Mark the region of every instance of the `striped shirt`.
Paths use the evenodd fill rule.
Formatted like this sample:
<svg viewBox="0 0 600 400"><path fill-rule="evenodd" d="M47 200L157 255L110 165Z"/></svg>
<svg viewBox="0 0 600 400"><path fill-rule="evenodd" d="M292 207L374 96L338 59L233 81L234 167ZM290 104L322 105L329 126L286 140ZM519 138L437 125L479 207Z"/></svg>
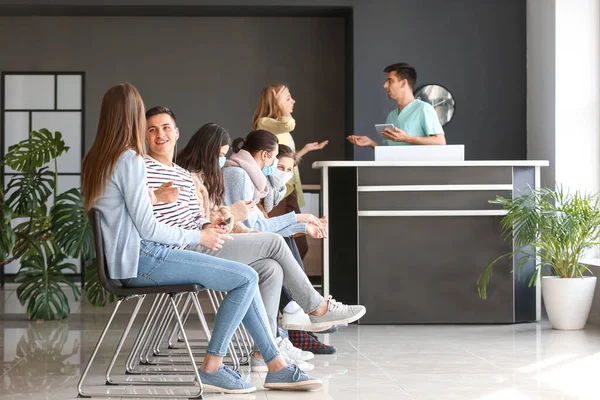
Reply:
<svg viewBox="0 0 600 400"><path fill-rule="evenodd" d="M195 185L189 172L175 164L168 166L163 164L148 156L145 159L146 166L148 187L155 190L163 184L169 182L173 182L173 186L179 188L179 195L177 201L170 203L158 202L153 205L153 212L157 220L168 225L188 229L201 229L202 225L209 222L202 214L195 193Z"/></svg>

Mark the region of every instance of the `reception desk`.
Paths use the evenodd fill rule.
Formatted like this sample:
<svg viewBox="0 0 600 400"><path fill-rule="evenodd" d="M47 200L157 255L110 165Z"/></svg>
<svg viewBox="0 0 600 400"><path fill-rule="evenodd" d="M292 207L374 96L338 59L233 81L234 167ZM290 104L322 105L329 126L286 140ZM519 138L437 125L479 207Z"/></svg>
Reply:
<svg viewBox="0 0 600 400"><path fill-rule="evenodd" d="M321 169L321 203L323 214L329 216L329 238L323 242L323 291L344 303L366 305L367 313L359 322L364 324L489 323L515 323L539 320L541 313L540 291L538 287L529 288L526 281L518 279L511 272L514 259L505 258L496 265L486 301L479 299L476 281L486 265L497 257L513 250L512 240L502 238L500 221L506 211L488 201L498 196L517 197L540 185L540 167L549 166L547 161L382 162L356 161L314 162L313 168ZM525 275L535 267L531 262L523 268Z"/></svg>

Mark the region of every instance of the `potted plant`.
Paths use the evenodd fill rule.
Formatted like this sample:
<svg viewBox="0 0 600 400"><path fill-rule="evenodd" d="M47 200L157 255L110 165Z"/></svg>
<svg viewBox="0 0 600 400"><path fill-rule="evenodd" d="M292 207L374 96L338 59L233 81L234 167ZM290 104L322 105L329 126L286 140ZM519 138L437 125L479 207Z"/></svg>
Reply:
<svg viewBox="0 0 600 400"><path fill-rule="evenodd" d="M58 192L58 158L68 150L60 132L53 133L46 129L30 132L28 138L10 147L3 162L16 171L6 186L6 192L0 188L0 222L2 226L0 237L0 267L18 259L21 265L14 281L20 284L17 289L17 296L22 305L27 305L28 318L49 320L66 318L70 312L69 303L63 288L69 287L77 301L80 294L77 286L65 275L65 271L75 271L75 265L67 261L68 257L79 258L86 265L85 287L88 300L95 305L103 305L114 300L98 283L91 228L83 206L83 198L79 189L75 188L62 193Z"/></svg>
<svg viewBox="0 0 600 400"><path fill-rule="evenodd" d="M585 273L592 273L582 261L588 252L599 244L598 239L600 232L600 213L598 195L583 194L579 192L569 193L561 188L554 190L543 188L532 190L528 193L514 199L499 197L489 203L500 204L507 212L500 223L505 239L514 240L515 251L499 256L487 266L478 280L478 291L481 298L487 298L487 286L492 276L493 267L501 258L520 256L512 271L520 277L529 280L529 286L535 285L541 276L543 299L552 328L566 330L583 329L588 317L595 290L596 278ZM522 268L530 260L534 260L535 268L531 276L522 276Z"/></svg>

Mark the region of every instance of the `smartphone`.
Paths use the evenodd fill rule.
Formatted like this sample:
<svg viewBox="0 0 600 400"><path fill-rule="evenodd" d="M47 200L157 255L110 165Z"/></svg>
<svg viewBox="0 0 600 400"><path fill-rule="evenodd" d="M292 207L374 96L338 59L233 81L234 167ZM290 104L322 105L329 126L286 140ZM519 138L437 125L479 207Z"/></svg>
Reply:
<svg viewBox="0 0 600 400"><path fill-rule="evenodd" d="M382 131L386 129L393 129L396 127L392 124L375 124L375 128L380 135Z"/></svg>
<svg viewBox="0 0 600 400"><path fill-rule="evenodd" d="M230 224L233 220L232 216L229 217L219 224L221 226L225 226Z"/></svg>

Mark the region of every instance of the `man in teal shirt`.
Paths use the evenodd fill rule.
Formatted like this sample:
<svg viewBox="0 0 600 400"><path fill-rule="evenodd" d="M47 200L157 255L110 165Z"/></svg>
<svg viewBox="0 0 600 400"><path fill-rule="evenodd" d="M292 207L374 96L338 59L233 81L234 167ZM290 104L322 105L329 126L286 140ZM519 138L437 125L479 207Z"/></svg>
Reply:
<svg viewBox="0 0 600 400"><path fill-rule="evenodd" d="M389 98L397 101L398 107L389 113L385 123L395 125L393 129L387 128L380 133L383 139L381 144L376 142L367 136L352 135L348 137L349 141L357 146L373 148L378 145L446 145L444 133L435 109L428 103L415 99L413 92L417 77L415 68L405 63L396 63L385 68L384 72L388 74L384 86Z"/></svg>

